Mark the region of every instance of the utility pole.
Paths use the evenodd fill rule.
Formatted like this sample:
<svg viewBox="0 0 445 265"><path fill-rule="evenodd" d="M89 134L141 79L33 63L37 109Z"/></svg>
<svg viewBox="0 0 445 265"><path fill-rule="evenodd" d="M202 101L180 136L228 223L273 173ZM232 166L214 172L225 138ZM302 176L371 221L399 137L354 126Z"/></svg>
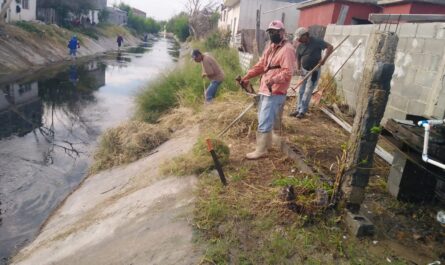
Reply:
<svg viewBox="0 0 445 265"><path fill-rule="evenodd" d="M354 123L351 136L349 140L349 146L347 164L348 169L343 177L342 186L347 209L353 213L358 213L361 205L365 197L365 189L368 184L369 178L373 164L373 156L380 132L380 123L384 115L390 92L390 84L395 67L394 62L398 40L398 36L394 33L389 32L375 31L370 37L366 54L364 69L360 87L359 95Z"/></svg>

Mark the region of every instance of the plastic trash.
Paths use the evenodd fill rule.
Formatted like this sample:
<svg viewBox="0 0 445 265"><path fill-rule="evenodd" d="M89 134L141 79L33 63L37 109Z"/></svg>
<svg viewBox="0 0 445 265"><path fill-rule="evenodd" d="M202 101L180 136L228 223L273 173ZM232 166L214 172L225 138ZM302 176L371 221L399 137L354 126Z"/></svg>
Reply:
<svg viewBox="0 0 445 265"><path fill-rule="evenodd" d="M443 226L445 226L445 211L440 211L437 213L437 217L436 218L439 223Z"/></svg>

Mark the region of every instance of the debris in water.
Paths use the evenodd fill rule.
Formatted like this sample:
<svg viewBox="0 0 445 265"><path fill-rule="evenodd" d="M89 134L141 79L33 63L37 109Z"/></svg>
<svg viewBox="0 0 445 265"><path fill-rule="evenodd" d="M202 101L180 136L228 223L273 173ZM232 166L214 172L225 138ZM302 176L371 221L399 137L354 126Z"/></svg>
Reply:
<svg viewBox="0 0 445 265"><path fill-rule="evenodd" d="M392 263L392 260L388 257L385 259L390 263Z"/></svg>
<svg viewBox="0 0 445 265"><path fill-rule="evenodd" d="M439 265L442 263L439 261L434 261L434 262L427 264L430 265Z"/></svg>
<svg viewBox="0 0 445 265"><path fill-rule="evenodd" d="M378 242L379 241L373 241L373 243L375 246Z"/></svg>

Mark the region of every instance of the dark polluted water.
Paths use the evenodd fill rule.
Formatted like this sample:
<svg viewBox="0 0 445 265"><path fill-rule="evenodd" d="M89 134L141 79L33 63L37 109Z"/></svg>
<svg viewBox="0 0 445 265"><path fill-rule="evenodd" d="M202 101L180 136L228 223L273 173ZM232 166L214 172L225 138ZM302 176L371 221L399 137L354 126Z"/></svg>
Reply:
<svg viewBox="0 0 445 265"><path fill-rule="evenodd" d="M35 237L39 229L52 212L79 184L86 175L99 136L106 129L115 126L131 117L133 113L134 97L138 90L174 65L179 55L179 45L172 40L166 39L158 39L121 52L110 53L103 57L80 63L69 63L54 71L42 71L37 75L20 78L12 83L0 84L0 264L7 264L9 257Z"/></svg>

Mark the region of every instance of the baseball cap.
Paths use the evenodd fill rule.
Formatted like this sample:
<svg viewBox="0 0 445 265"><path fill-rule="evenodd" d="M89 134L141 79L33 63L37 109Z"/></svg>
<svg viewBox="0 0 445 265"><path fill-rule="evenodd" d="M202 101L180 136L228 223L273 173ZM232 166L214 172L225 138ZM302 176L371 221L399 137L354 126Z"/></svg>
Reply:
<svg viewBox="0 0 445 265"><path fill-rule="evenodd" d="M202 54L199 49L194 49L192 52L191 57L194 59L198 57L198 56Z"/></svg>
<svg viewBox="0 0 445 265"><path fill-rule="evenodd" d="M285 28L283 22L282 22L279 20L275 20L271 22L268 27L266 31L269 30L273 29L278 30L284 29Z"/></svg>
<svg viewBox="0 0 445 265"><path fill-rule="evenodd" d="M307 33L308 33L308 29L304 27L301 27L296 30L294 36L295 34L294 40L297 40L302 36Z"/></svg>

